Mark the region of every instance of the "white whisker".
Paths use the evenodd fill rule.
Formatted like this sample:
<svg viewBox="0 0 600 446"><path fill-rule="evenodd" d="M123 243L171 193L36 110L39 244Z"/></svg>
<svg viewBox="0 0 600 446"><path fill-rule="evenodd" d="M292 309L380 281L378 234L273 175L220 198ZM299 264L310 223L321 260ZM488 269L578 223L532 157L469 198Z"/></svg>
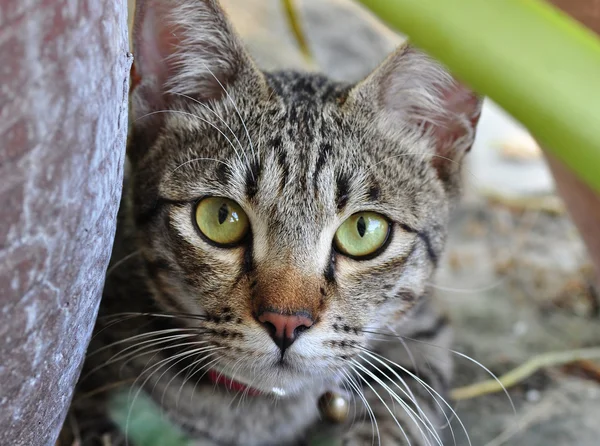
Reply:
<svg viewBox="0 0 600 446"><path fill-rule="evenodd" d="M160 110L156 111L150 112L136 119L136 121L148 116L161 113L176 113L185 115L190 116L203 122L209 125L219 132L228 142L234 150L240 163L243 164L236 147L223 131L215 125L209 121L203 118L188 112L177 110ZM177 170L176 168L171 174Z"/></svg>
<svg viewBox="0 0 600 446"><path fill-rule="evenodd" d="M375 436L376 434L380 446L381 446L380 439L380 434L379 429L375 415L367 400L365 395L360 387L359 383L355 382L352 378L347 372L343 371L343 374L346 375L349 380L349 383L356 392L359 397L362 401L366 409L368 414L371 421L372 433L373 438L372 445L374 442ZM353 372L360 376L360 373L357 371L350 365Z"/></svg>
<svg viewBox="0 0 600 446"><path fill-rule="evenodd" d="M452 407L445 399L442 395L426 382L405 368L394 362L384 356L377 353L368 351L368 350L363 348L362 350L367 354L374 358L378 357L387 362L393 366L398 367L402 371L410 376L428 391L428 392L438 404L438 398L451 412L456 418L466 435L469 445L471 446L471 441L467 430L462 421L458 415ZM437 396L437 398L434 397L431 392Z"/></svg>
<svg viewBox="0 0 600 446"><path fill-rule="evenodd" d="M403 384L406 390L403 389L381 369L360 354L361 359L376 369L406 396L414 405L417 411L421 414L419 415L396 394L389 386L382 384L385 389L394 399L398 398L401 405L405 411L408 410L410 411L409 415L417 425L423 437L425 438L424 432L420 428L416 422L412 417L410 413L414 415L435 438L437 443L441 445L441 439L436 431L436 427L421 408L413 393L407 383L396 373L394 373L395 377Z"/></svg>
<svg viewBox="0 0 600 446"><path fill-rule="evenodd" d="M424 381L419 378L415 380L416 375L409 373L402 367L390 360L388 362L392 363L410 376L425 389L440 410L446 420L447 424L450 429L454 444L456 446L456 438L448 416L446 414L444 409L438 400L438 397L452 413L457 419L464 431L470 446L472 446L468 432L460 419L450 404L437 392L433 393L428 387ZM362 350L372 358L381 364L387 369L398 379L404 383L404 380L399 376L395 370L388 366L385 362L377 357L384 357L374 352L370 352L366 349ZM366 360L361 354L361 358L370 364L373 364Z"/></svg>
<svg viewBox="0 0 600 446"><path fill-rule="evenodd" d="M243 146L240 141L236 134L227 123L219 114L204 103L188 95L180 93L173 93L186 98L193 101L212 113L223 123L233 136L238 144L239 148L242 150L244 150Z"/></svg>
<svg viewBox="0 0 600 446"><path fill-rule="evenodd" d="M422 438L431 446L431 444L428 437L422 429L420 424L423 424L428 431L434 435L438 445L443 446L438 434L433 430L430 429L428 425L413 409L376 375L357 361L356 360L352 360L356 367L360 368L363 372L367 374L374 380L398 403L413 422L421 434ZM394 413L375 389L368 381L363 378L364 382L369 386L388 411L401 431L410 446L410 441L405 431L402 427ZM383 374L388 378L387 375Z"/></svg>
<svg viewBox="0 0 600 446"><path fill-rule="evenodd" d="M206 64L202 62L205 68L212 76L217 82L233 106L243 126L250 145L253 157L255 156L254 147L249 133L246 125L237 106L235 102L220 81L214 74ZM250 172L254 181L255 179L251 168ZM249 161L246 155L246 160L250 169Z"/></svg>

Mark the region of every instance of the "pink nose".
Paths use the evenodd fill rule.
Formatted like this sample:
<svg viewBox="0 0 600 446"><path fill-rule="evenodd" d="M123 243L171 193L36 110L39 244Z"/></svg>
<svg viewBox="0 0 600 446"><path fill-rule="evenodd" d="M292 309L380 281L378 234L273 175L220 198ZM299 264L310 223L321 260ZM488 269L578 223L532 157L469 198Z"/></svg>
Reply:
<svg viewBox="0 0 600 446"><path fill-rule="evenodd" d="M257 318L267 330L274 341L280 347L282 354L292 344L301 333L311 327L314 322L306 313L297 313L290 315L286 315L271 311L264 311Z"/></svg>

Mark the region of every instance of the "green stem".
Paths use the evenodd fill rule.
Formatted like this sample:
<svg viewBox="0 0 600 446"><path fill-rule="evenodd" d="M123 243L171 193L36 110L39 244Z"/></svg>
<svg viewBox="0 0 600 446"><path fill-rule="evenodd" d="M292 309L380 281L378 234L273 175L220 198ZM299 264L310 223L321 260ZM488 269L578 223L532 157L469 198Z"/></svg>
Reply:
<svg viewBox="0 0 600 446"><path fill-rule="evenodd" d="M523 123L544 146L593 188L600 192L600 40L588 30L553 7L538 0L359 0L367 7L392 26L409 36L412 42L446 65L463 81L479 92L488 96Z"/></svg>

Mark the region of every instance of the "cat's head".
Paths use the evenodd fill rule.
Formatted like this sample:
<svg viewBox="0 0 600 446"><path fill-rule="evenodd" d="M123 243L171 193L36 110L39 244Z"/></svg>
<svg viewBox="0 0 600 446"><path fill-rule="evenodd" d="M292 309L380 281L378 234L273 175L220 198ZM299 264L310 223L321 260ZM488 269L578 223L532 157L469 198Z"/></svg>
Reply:
<svg viewBox="0 0 600 446"><path fill-rule="evenodd" d="M347 363L366 347L373 333L397 326L426 289L443 247L449 210L459 185L462 159L471 146L480 109L478 97L454 80L441 66L408 45L399 49L368 77L355 85L339 84L319 75L286 72L263 73L254 65L215 0L139 0L134 36L136 57L132 91L132 130L129 151L133 166L133 207L141 246L154 286L157 305L166 312L194 314L201 318L181 317L181 323L202 328L202 339L219 348L213 367L264 391L278 387L296 393L320 378L338 376Z"/></svg>

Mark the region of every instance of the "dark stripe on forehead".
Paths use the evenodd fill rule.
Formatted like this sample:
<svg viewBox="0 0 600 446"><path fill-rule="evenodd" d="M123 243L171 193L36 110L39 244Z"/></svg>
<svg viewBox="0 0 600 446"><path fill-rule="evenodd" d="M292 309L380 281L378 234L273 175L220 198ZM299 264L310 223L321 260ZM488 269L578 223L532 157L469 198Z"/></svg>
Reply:
<svg viewBox="0 0 600 446"><path fill-rule="evenodd" d="M289 169L290 171L289 165L287 161L287 156L285 152L281 148L277 154L277 161L280 168L282 172L280 186L279 190L280 194L283 193L283 190L288 181L289 175Z"/></svg>
<svg viewBox="0 0 600 446"><path fill-rule="evenodd" d="M332 145L329 143L322 143L320 147L318 157L315 166L313 177L313 187L315 191L315 195L318 191L318 177L325 164L329 157L332 151Z"/></svg>
<svg viewBox="0 0 600 446"><path fill-rule="evenodd" d="M349 188L349 178L344 174L338 174L336 181L336 202L338 211L342 211L345 207L348 201L350 189Z"/></svg>
<svg viewBox="0 0 600 446"><path fill-rule="evenodd" d="M262 169L260 168L262 167L257 160L253 160L248 163L246 168L245 183L245 187L246 195L249 200L253 199L256 194L258 190L258 185Z"/></svg>
<svg viewBox="0 0 600 446"><path fill-rule="evenodd" d="M372 182L369 188L368 192L368 196L371 201L378 201L380 197L381 193L381 190L379 185L375 180L371 180Z"/></svg>
<svg viewBox="0 0 600 446"><path fill-rule="evenodd" d="M326 76L316 73L308 73L289 71L278 71L276 72L266 73L266 78L271 88L288 104L296 102L323 102L334 101L339 102L339 98L345 98L351 85L337 82L331 80Z"/></svg>
<svg viewBox="0 0 600 446"><path fill-rule="evenodd" d="M231 172L229 166L225 163L218 163L217 168L216 166L215 172L216 178L218 182L224 185L227 185L231 176Z"/></svg>

